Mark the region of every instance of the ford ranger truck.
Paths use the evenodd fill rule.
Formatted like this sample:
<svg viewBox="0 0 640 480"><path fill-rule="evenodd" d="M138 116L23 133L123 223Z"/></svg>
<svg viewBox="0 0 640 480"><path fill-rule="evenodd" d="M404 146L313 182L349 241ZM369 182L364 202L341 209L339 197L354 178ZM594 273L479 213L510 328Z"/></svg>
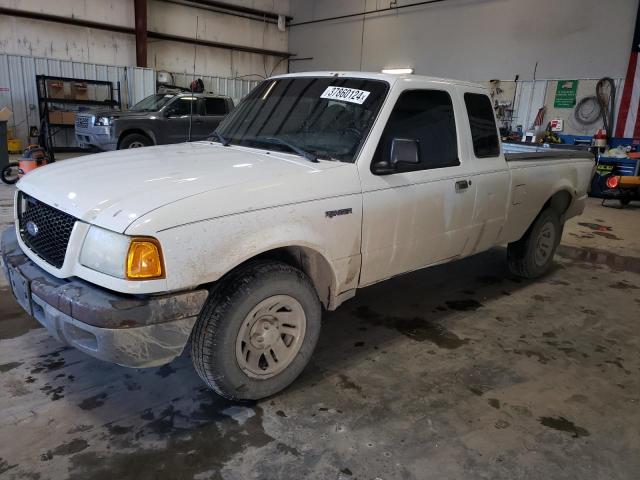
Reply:
<svg viewBox="0 0 640 480"><path fill-rule="evenodd" d="M188 346L198 375L217 393L229 399L258 399L277 393L292 383L308 363L318 339L323 310L333 310L362 288L404 273L457 260L506 243L510 270L525 278L537 278L547 272L561 238L564 221L583 212L595 160L591 154L577 151L503 155L490 99L481 85L420 76L351 72L319 72L277 76L261 82L218 127L211 140L104 153L63 161L36 170L19 180L15 198L15 227L3 232L1 249L4 267L17 301L59 340L97 358L128 367L152 367L170 362Z"/></svg>

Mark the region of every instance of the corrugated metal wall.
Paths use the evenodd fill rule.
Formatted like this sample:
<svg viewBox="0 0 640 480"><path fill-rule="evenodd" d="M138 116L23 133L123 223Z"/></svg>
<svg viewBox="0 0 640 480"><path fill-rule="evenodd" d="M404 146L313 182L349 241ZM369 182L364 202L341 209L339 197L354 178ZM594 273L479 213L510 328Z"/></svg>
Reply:
<svg viewBox="0 0 640 480"><path fill-rule="evenodd" d="M36 75L47 75L83 79L112 81L115 89L120 81L120 92L123 109L131 106L156 91L156 70L145 68L103 65L26 56L0 54L0 108L7 106L14 112L8 126L13 132L14 137L21 139L24 145L27 145L30 126L40 126L39 111L37 101ZM254 80L232 79L207 75L196 74L194 78L201 78L206 86L204 90L232 97L236 104L260 82ZM72 128L62 130L54 136L54 144L59 147L76 146ZM188 87L193 79L193 74L172 73L175 85Z"/></svg>
<svg viewBox="0 0 640 480"><path fill-rule="evenodd" d="M46 75L95 80L105 80L113 82L115 89L120 81L121 97L124 108L155 92L155 70L145 68L102 65L25 56L0 54L0 107L9 106L13 112L8 127L13 130L14 137L21 139L26 146L28 141L29 127L34 126L39 127L40 122L37 101L36 75ZM67 129L54 136L56 146L74 146L73 129Z"/></svg>

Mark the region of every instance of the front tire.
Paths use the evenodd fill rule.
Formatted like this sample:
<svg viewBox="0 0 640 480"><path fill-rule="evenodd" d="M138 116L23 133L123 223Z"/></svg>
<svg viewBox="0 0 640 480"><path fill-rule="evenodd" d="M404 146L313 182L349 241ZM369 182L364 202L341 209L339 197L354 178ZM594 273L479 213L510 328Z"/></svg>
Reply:
<svg viewBox="0 0 640 480"><path fill-rule="evenodd" d="M546 273L552 262L557 247L560 242L563 230L558 213L552 208L547 208L541 212L522 238L515 242L509 244L507 251L509 268L512 273L518 276L529 279L537 278Z"/></svg>
<svg viewBox="0 0 640 480"><path fill-rule="evenodd" d="M197 372L207 385L220 395L231 400L256 400L275 394L290 385L299 375L307 364L315 348L319 336L321 319L321 306L315 290L309 278L301 271L284 263L273 261L256 261L233 273L210 294L193 331L191 349L193 362Z"/></svg>
<svg viewBox="0 0 640 480"><path fill-rule="evenodd" d="M119 142L118 149L140 148L153 145L153 143L151 139L145 135L136 133L125 135L125 137Z"/></svg>

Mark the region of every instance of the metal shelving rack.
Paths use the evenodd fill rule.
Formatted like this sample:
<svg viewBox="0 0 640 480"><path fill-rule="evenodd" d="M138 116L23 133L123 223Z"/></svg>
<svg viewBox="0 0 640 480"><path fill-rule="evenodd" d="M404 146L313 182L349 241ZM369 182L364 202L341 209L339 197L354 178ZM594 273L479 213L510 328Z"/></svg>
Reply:
<svg viewBox="0 0 640 480"><path fill-rule="evenodd" d="M120 82L117 82L117 88L109 81L42 75L36 75L37 92L40 121L40 144L45 147L51 161L55 161L54 156L53 137L61 131L65 129L74 128L75 124L65 123L51 123L49 115L51 111L57 111L50 107L56 105L89 106L116 108L121 108L120 87ZM91 85L107 87L109 92L108 97L103 100L89 99L61 98L52 96L49 90L49 82L55 82ZM117 101L114 94L117 90ZM69 111L77 111L73 109Z"/></svg>

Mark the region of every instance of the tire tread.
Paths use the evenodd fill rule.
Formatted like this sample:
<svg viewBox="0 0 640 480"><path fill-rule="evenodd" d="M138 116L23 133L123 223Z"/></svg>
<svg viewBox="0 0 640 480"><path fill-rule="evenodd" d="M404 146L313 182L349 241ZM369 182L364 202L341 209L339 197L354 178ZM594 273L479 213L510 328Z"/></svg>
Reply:
<svg viewBox="0 0 640 480"><path fill-rule="evenodd" d="M238 299L250 293L253 284L262 277L277 273L283 273L296 276L298 280L315 294L315 290L310 280L302 271L282 262L270 260L257 260L235 270L212 289L192 333L191 351L193 363L197 373L209 387L222 397L231 400L242 400L234 390L229 389L221 379L220 373L216 371L216 367L211 354L217 348L215 331L222 327L227 313Z"/></svg>
<svg viewBox="0 0 640 480"><path fill-rule="evenodd" d="M515 275L523 278L530 279L536 278L545 273L553 258L555 252L555 248L559 244L563 230L558 213L550 207L543 210L525 233L522 238L515 242L509 244L507 250L508 266L510 271ZM535 240L535 233L545 222L551 220L556 227L556 244L554 247L554 251L546 265L541 269L535 265L532 256L532 244Z"/></svg>

